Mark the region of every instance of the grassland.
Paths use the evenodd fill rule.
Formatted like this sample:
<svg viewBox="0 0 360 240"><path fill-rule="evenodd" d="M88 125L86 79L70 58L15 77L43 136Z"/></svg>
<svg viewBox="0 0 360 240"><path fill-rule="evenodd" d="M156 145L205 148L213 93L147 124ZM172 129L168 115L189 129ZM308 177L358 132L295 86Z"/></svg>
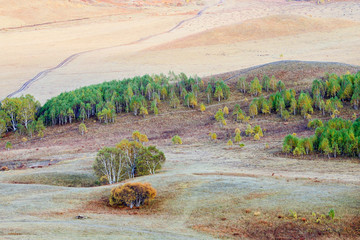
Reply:
<svg viewBox="0 0 360 240"><path fill-rule="evenodd" d="M295 131L299 137L313 134L306 126L307 122L300 116L294 116L286 124L276 115L255 118L250 124L259 124L265 131L261 142L249 137L243 137L244 148L226 146L227 135L237 127L244 131L246 125L228 121L226 128L221 128L212 117L218 108L227 106L231 109L238 102L245 110L252 96L244 96L234 90L236 76L244 76L250 79L264 74L273 75L298 91L307 88L314 78L322 76L324 72L344 73L358 71L360 67L334 63L296 62L281 62L223 74L217 76L228 81L232 89L232 98L226 101L209 105L204 113L196 109L169 109L164 102L160 107L159 116L136 117L129 114L121 115L115 124L104 125L93 121L86 122L89 132L84 136L78 134L78 123L47 128L44 139L32 139L23 144L20 137L13 134L6 138L13 142L14 148L10 151L0 150L1 165L17 162L13 167L18 169L0 173L0 184L2 191L0 198L1 219L0 232L6 238L42 239L52 237L58 239L96 238L101 239L215 239L355 239L359 237L360 185L358 174L360 167L358 159L331 159L315 155L305 158L286 158L280 152L283 137ZM150 141L164 151L167 161L163 169L155 175L140 177L130 181L149 182L159 191L156 200L146 207L133 210L108 207L107 200L111 186L94 186L92 166L97 150L104 146L113 145L124 138L129 138L135 129L147 134ZM171 137L178 133L185 143L180 146L171 146ZM341 117L350 118L354 111L346 105L341 112ZM208 132L217 132L218 140L212 143L208 136ZM335 220L325 217L331 208L335 210ZM296 220L290 210L297 213ZM314 113L314 117L325 118ZM80 215L85 219L76 219ZM315 223L319 217L321 223Z"/></svg>

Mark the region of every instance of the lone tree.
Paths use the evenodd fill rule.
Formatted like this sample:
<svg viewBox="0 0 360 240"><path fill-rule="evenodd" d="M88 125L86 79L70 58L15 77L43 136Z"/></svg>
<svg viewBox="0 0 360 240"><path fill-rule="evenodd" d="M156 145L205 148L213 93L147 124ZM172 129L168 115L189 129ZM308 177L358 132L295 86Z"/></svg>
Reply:
<svg viewBox="0 0 360 240"><path fill-rule="evenodd" d="M116 187L111 190L111 194L109 200L110 205L113 206L124 207L126 206L130 208L136 207L140 207L142 205L147 204L151 200L155 198L156 194L156 190L148 183L127 183L123 185Z"/></svg>
<svg viewBox="0 0 360 240"><path fill-rule="evenodd" d="M13 148L12 143L8 141L5 146L5 149L8 150L12 149Z"/></svg>
<svg viewBox="0 0 360 240"><path fill-rule="evenodd" d="M82 135L84 135L87 131L86 125L83 123L82 122L79 126L79 133Z"/></svg>
<svg viewBox="0 0 360 240"><path fill-rule="evenodd" d="M200 106L200 111L203 112L207 109L206 108L204 104L202 103Z"/></svg>
<svg viewBox="0 0 360 240"><path fill-rule="evenodd" d="M210 131L209 135L211 140L216 140L217 138L217 134L215 133L211 133Z"/></svg>

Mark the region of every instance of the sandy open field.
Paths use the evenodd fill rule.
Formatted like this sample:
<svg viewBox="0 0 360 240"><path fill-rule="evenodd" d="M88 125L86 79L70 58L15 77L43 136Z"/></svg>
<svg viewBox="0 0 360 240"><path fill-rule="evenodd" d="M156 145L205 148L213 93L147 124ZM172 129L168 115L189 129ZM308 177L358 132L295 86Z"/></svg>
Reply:
<svg viewBox="0 0 360 240"><path fill-rule="evenodd" d="M360 63L359 57L356 53L360 48L360 1L331 1L326 4L318 5L313 2L274 0L261 0L247 1L243 0L205 1L87 1L27 1L23 0L13 4L8 1L0 1L0 43L2 54L0 61L0 99L19 89L28 80L34 80L30 86L16 95L31 93L43 103L49 98L67 90L94 83L149 73L166 73L170 70L205 76L244 68L279 60L309 60L342 62L356 65Z"/></svg>

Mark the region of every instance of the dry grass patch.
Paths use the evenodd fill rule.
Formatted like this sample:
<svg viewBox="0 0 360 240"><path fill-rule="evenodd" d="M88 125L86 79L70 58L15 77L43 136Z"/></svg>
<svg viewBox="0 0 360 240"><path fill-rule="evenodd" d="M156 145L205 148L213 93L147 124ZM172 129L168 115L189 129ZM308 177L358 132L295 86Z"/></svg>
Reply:
<svg viewBox="0 0 360 240"><path fill-rule="evenodd" d="M239 216L237 220L226 218L214 219L213 221L203 224L195 224L191 227L198 231L209 233L216 237L236 239L289 239L355 239L359 236L360 222L358 216L348 216L341 219L333 220L327 220L324 222L319 224L314 222L314 218L310 220L311 216L295 219L282 215L261 213L259 216L254 216L250 211L246 217Z"/></svg>
<svg viewBox="0 0 360 240"><path fill-rule="evenodd" d="M35 173L24 175L17 175L6 178L5 182L16 184L35 184L52 185L56 186L75 187L91 187L99 185L98 179L93 174L89 173L63 172L65 173L57 172L46 172L44 173Z"/></svg>

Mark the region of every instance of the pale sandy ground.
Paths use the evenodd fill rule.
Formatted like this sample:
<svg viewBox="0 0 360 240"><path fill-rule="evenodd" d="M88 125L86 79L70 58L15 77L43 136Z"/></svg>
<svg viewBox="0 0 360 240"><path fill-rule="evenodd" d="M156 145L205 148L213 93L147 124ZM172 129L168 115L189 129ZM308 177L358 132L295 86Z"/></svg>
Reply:
<svg viewBox="0 0 360 240"><path fill-rule="evenodd" d="M213 239L208 235L192 230L191 226L202 223L196 216L206 220L219 221L220 217L230 218L234 217L241 218L246 217L245 209L261 212L263 219L270 212L288 215L290 209L301 214L310 214L314 212L326 213L330 208L334 208L338 217L359 213L360 194L359 163L348 161L299 160L274 157L269 150L264 150L264 143L245 142L246 147L242 149L235 147L231 150L223 144L194 144L175 147L161 146L168 158L163 171L155 175L136 178L135 181L150 182L158 191L160 196L174 196L166 202L163 210L151 215L136 215L87 212L83 210L87 201L99 198L108 194L111 186L88 188L71 188L41 185L9 184L5 182L21 179L25 176L53 173L74 174L91 173L95 154L77 154L53 157L67 159L53 166L41 169L34 169L0 172L0 186L2 194L0 196L0 233L4 239L47 239L51 237L57 239ZM90 218L83 220L74 219L79 214ZM238 215L234 216L232 211L236 211ZM229 205L235 201L237 205Z"/></svg>
<svg viewBox="0 0 360 240"><path fill-rule="evenodd" d="M172 1L168 4L149 1L149 5L137 6L130 3L122 5L117 1L101 1L93 5L79 1L64 3L60 0L52 3L43 0L33 6L25 1L21 1L10 9L8 1L1 1L0 18L0 43L2 55L0 59L0 98L4 98L38 73L46 69L53 68L72 54L81 53L64 66L48 73L35 82L26 90L17 95L29 93L34 95L43 103L49 98L63 91L94 83L149 73L166 73L170 70L205 76L244 68L279 60L296 60L334 61L358 65L360 61L357 53L360 48L360 1L342 1L319 6L312 3L280 0L258 0L252 1L238 0L182 2L182 6L177 6L177 1ZM61 22L33 27L9 29L10 27L47 22L83 18L89 18L85 20ZM194 17L196 13L206 8L201 16L185 22L173 31L168 32L181 21ZM47 15L39 6L46 6ZM24 12L26 17L17 17Z"/></svg>

